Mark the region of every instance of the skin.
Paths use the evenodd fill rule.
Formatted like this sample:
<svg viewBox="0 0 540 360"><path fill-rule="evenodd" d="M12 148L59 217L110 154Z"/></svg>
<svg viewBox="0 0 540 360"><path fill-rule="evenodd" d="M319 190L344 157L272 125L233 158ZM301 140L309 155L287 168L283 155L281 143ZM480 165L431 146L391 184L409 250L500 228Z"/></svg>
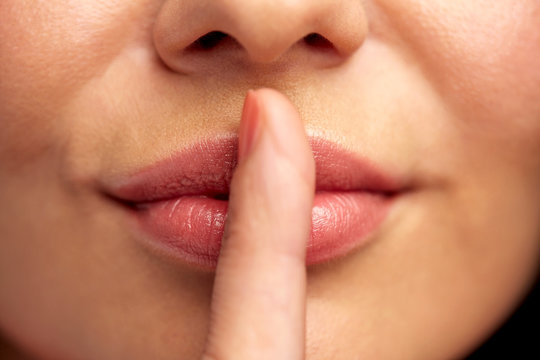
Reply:
<svg viewBox="0 0 540 360"><path fill-rule="evenodd" d="M389 0L297 1L231 0L33 1L3 0L0 4L0 201L0 325L8 358L61 359L192 359L207 355L227 359L236 342L246 345L246 357L263 351L260 344L248 345L243 321L224 320L264 305L246 284L244 296L235 298L244 269L252 269L256 280L280 267L275 262L259 269L232 256L218 272L213 302L214 275L161 257L136 243L127 229L125 212L103 194L100 185L113 177L148 165L202 138L238 133L245 95L248 88L271 87L286 95L300 114L306 133L324 136L404 179L411 189L397 199L390 215L371 237L370 245L332 262L308 268L304 290L291 297L292 314L281 323L262 327L280 311L270 302L268 311L252 311L262 317L252 326L278 344L287 329L296 328L295 340L280 347L289 358L301 358L305 331L305 357L309 359L446 359L463 357L489 335L517 305L536 277L540 253L540 66L540 2L533 0ZM232 233L225 243L241 247L271 227L273 240L284 230L277 215L250 225L246 212L258 207L248 201L262 189L249 187L242 181L285 160L279 157L261 164L257 145L234 177L238 186L229 227L248 230ZM258 106L283 110L282 116L268 116L264 123L285 125L281 120L290 118L291 147L300 158L294 167L308 166L310 158L301 148L304 135L290 103L274 91L257 92ZM209 51L181 51L213 29L233 36ZM285 294L302 288L303 272L293 265L276 284ZM299 198L272 196L265 209L273 209L285 200L306 207L312 193L300 191ZM333 44L334 50L301 41L309 33L318 33ZM303 244L302 231L295 228L294 244ZM259 249L263 258L273 258L271 250ZM277 195L286 190L270 182ZM285 281L296 271L296 281Z"/></svg>

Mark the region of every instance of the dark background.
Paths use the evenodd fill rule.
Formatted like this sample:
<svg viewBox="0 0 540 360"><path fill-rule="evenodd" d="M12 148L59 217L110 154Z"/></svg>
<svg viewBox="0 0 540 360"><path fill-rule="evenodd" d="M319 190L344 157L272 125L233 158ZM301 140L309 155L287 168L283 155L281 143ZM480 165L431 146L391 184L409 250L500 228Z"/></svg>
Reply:
<svg viewBox="0 0 540 360"><path fill-rule="evenodd" d="M540 299L540 277L538 277L535 285L520 306L499 330L479 348L467 358L468 360L491 359L536 359L540 360L540 320L539 311L537 311Z"/></svg>

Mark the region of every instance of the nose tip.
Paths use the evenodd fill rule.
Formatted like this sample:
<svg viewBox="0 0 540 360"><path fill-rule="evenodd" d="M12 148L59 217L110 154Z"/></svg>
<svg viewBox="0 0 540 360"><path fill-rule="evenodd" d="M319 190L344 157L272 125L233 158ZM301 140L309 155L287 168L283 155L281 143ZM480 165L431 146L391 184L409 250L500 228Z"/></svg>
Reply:
<svg viewBox="0 0 540 360"><path fill-rule="evenodd" d="M197 69L208 68L219 63L235 61L249 62L253 64L271 64L293 49L306 53L328 54L343 59L354 53L363 43L367 30L367 22L361 2L357 0L223 0L167 0L161 9L154 26L154 44L159 55L170 68L181 72L187 69Z"/></svg>

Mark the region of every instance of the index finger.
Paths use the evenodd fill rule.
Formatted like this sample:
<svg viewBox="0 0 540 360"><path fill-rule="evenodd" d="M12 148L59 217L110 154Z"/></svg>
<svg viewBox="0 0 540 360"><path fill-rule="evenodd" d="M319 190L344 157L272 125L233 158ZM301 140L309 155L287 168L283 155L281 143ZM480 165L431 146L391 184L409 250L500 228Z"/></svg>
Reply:
<svg viewBox="0 0 540 360"><path fill-rule="evenodd" d="M281 94L272 90L265 89L249 93L246 100L240 131L239 166L232 180L229 207L229 216L216 275L213 295L211 323L204 359L303 359L305 343L305 292L306 284L305 253L311 227L311 215L315 184L315 168L314 161L300 117L290 102Z"/></svg>

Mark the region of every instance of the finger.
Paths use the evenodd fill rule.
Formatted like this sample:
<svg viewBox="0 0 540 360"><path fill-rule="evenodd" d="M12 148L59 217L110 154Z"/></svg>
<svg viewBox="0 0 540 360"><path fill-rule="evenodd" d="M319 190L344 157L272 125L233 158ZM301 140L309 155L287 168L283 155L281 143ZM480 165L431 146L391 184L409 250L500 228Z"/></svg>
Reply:
<svg viewBox="0 0 540 360"><path fill-rule="evenodd" d="M315 182L315 168L314 161L300 117L290 102L275 90L263 89L250 92L247 96L240 129L239 164L231 184L228 220L215 279L210 329L205 354L206 358L223 360L234 359L302 359L304 354L305 320L305 291L306 283L305 260L306 244L310 234L312 206Z"/></svg>

